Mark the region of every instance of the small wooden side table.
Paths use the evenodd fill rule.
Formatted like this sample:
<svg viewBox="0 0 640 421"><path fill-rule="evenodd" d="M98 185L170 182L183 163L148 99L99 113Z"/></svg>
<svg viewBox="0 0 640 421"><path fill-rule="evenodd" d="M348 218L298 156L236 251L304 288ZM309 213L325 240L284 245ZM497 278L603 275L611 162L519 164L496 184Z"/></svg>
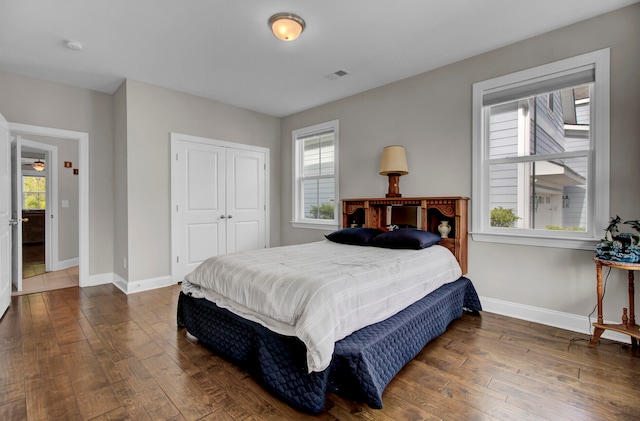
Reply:
<svg viewBox="0 0 640 421"><path fill-rule="evenodd" d="M636 324L634 308L634 271L640 270L640 263L630 263L599 259L600 258L593 258L596 266L597 293L598 321L593 323L594 331L592 338L589 344L593 346L597 345L603 332L607 329L621 333L631 335L632 348L638 348L638 340L640 340L640 327ZM628 275L629 312L627 315L627 308L623 308L622 320L622 324L603 324L603 303L602 267L608 267L627 270Z"/></svg>

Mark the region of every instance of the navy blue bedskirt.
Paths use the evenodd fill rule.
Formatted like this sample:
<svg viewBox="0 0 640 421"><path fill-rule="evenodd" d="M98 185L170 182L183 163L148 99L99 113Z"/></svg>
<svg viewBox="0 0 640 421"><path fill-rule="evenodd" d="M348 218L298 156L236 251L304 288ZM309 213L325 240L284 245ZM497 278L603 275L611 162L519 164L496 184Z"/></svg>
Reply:
<svg viewBox="0 0 640 421"><path fill-rule="evenodd" d="M260 381L266 389L295 408L310 413L318 413L324 409L327 390L349 399L364 402L373 408L382 408L382 394L386 386L404 365L416 356L429 341L443 333L452 320L461 317L463 310L480 311L481 305L474 287L469 279L462 277L456 281L445 285L388 319L357 331L336 343L330 367L322 372L307 373L306 362L306 348L298 338L279 335L254 322L243 319L203 298L198 299L180 293L177 315L178 327L184 327L204 345L219 355L231 360L248 371Z"/></svg>

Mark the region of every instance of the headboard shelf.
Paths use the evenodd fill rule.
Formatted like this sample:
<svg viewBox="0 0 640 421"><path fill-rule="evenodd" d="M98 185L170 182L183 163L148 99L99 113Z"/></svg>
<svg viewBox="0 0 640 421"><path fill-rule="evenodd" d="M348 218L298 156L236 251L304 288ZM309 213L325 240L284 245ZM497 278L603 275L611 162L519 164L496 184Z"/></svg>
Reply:
<svg viewBox="0 0 640 421"><path fill-rule="evenodd" d="M424 230L439 234L438 227L443 220L448 221L451 228L448 238L444 238L440 244L448 248L454 254L460 265L463 274L467 274L468 232L468 198L457 196L449 196L445 197L418 197L370 198L342 199L343 227L355 226L386 229L389 221L393 221L393 208L398 207L416 207L415 225ZM407 212L403 213L405 219Z"/></svg>

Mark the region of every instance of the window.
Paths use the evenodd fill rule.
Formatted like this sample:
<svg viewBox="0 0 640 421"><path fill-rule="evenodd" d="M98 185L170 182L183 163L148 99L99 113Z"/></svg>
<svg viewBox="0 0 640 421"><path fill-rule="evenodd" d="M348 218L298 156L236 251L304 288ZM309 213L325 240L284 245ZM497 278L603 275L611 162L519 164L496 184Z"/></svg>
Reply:
<svg viewBox="0 0 640 421"><path fill-rule="evenodd" d="M608 223L609 199L609 50L606 49L478 83L473 85L473 193L472 234L474 240L518 244L539 245L592 250Z"/></svg>
<svg viewBox="0 0 640 421"><path fill-rule="evenodd" d="M338 189L338 121L336 120L301 129L292 132L293 144L294 169L293 174L293 219L292 223L294 227L322 229L334 229L339 226Z"/></svg>
<svg viewBox="0 0 640 421"><path fill-rule="evenodd" d="M23 176L23 209L29 210L38 209L46 209L46 178L43 176Z"/></svg>

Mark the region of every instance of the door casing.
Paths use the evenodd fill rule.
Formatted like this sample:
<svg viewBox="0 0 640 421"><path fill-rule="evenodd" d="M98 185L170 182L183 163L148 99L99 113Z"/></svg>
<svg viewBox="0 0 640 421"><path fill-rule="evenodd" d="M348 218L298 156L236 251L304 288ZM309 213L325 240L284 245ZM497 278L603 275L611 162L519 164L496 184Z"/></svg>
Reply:
<svg viewBox="0 0 640 421"><path fill-rule="evenodd" d="M78 170L79 184L79 280L79 286L83 287L92 285L89 274L89 165L89 133L18 123L9 123L9 128L11 133L18 133L24 136L32 135L53 137L63 139L67 139L78 142L78 153L79 161L77 166Z"/></svg>

